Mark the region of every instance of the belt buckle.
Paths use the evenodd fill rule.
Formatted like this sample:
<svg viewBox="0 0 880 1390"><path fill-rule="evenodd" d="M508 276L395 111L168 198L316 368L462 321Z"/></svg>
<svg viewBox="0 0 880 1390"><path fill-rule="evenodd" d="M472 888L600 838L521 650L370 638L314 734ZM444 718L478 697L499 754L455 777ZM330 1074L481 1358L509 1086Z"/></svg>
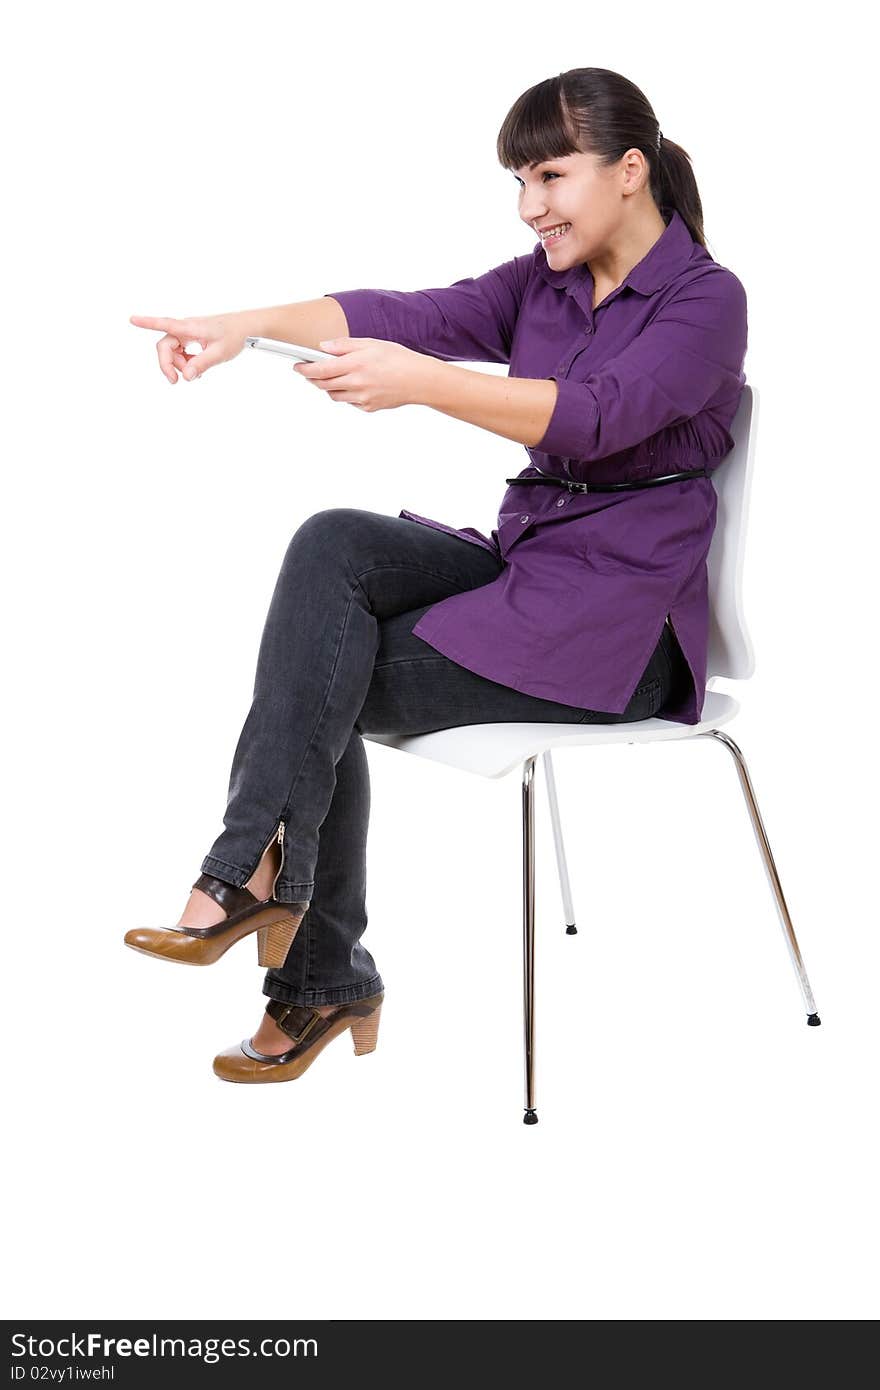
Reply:
<svg viewBox="0 0 880 1390"><path fill-rule="evenodd" d="M588 485L585 483L579 483L572 480L567 480L565 485L570 493L581 492L588 493Z"/></svg>
<svg viewBox="0 0 880 1390"><path fill-rule="evenodd" d="M295 1045L299 1045L309 1033L321 1016L316 1010L312 1010L312 1016L295 1037L287 1032L287 1035ZM280 1026L286 1021L289 1015L298 1005L293 1004L289 1006L285 1012L276 1020Z"/></svg>

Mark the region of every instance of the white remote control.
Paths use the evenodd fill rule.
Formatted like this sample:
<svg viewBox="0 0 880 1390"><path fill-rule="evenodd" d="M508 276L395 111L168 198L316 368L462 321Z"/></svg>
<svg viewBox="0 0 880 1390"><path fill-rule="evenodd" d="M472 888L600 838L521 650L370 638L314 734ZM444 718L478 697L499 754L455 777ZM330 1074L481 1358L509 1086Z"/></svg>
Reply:
<svg viewBox="0 0 880 1390"><path fill-rule="evenodd" d="M312 362L332 359L335 355L307 347L282 341L256 336L249 336L244 340L247 347L259 349L300 361Z"/></svg>

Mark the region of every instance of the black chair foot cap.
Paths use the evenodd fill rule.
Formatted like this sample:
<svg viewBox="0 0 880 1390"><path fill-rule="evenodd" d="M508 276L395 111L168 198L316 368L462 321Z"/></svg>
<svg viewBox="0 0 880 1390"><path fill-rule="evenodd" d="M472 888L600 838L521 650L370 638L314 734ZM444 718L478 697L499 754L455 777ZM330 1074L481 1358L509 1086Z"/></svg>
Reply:
<svg viewBox="0 0 880 1390"><path fill-rule="evenodd" d="M538 1117L534 1109L526 1109L523 1119L523 1122L528 1125L533 1125L538 1123Z"/></svg>
<svg viewBox="0 0 880 1390"><path fill-rule="evenodd" d="M572 924L566 926L566 934L570 935L577 934L577 930L576 925Z"/></svg>
<svg viewBox="0 0 880 1390"><path fill-rule="evenodd" d="M812 1014L808 1015L807 1020L808 1026L821 1026L821 1020L817 1012Z"/></svg>

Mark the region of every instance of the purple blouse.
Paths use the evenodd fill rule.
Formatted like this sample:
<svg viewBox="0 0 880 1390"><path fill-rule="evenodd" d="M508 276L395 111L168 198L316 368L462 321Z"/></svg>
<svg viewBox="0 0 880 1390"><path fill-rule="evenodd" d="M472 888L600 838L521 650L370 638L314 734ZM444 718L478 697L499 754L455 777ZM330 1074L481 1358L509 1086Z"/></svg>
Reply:
<svg viewBox="0 0 880 1390"><path fill-rule="evenodd" d="M585 263L564 271L551 270L542 247L449 287L410 292L358 289L331 294L344 310L350 336L391 340L444 361L508 363L510 377L555 379L559 394L544 437L527 450L531 461L517 476L526 479L543 473L588 483L630 481L719 463L734 446L729 430L743 390L747 329L746 295L740 280L694 241L678 212L665 210L666 230L621 283L593 310L593 276ZM621 492L573 493L544 484L508 486L490 537L471 527L458 529L403 509L399 515L489 548L504 564L493 582L440 600L427 610L411 631L455 662L485 677L537 697L598 711L622 713L657 644L668 614L690 669L693 684L681 702L656 717L691 724L699 722L705 696L709 614L707 556L716 520L717 497L710 477Z"/></svg>

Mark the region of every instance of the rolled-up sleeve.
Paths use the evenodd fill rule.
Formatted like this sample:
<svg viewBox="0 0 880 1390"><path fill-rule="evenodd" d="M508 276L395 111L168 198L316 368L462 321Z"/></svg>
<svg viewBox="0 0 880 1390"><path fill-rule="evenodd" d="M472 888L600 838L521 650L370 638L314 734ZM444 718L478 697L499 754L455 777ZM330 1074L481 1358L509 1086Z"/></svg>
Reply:
<svg viewBox="0 0 880 1390"><path fill-rule="evenodd" d="M742 385L742 369L747 343L747 306L745 290L737 277L722 267L683 287L680 295L670 300L624 350L582 381L556 377L557 399L546 432L533 449L583 463L601 459L635 446L668 427L693 418L716 400L724 399Z"/></svg>
<svg viewBox="0 0 880 1390"><path fill-rule="evenodd" d="M513 334L533 256L527 255L506 262L479 276L463 279L446 287L407 292L378 289L358 289L329 293L344 310L351 337L373 337L398 343L441 360L509 363Z"/></svg>

